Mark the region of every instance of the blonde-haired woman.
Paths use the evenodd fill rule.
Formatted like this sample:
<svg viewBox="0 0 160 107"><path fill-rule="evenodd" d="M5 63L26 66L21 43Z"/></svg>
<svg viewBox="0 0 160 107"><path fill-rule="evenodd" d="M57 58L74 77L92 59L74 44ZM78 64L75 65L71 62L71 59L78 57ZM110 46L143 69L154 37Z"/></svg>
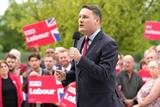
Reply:
<svg viewBox="0 0 160 107"><path fill-rule="evenodd" d="M8 66L6 62L2 60L0 60L0 107L21 107L22 97L22 91L20 82L18 78L18 77L13 74L9 74L9 72L8 74L9 70Z"/></svg>
<svg viewBox="0 0 160 107"><path fill-rule="evenodd" d="M148 66L147 66L151 75L151 80L147 82L144 85L139 91L137 95L137 98L138 104L132 107L160 107L160 65L159 61L152 61L150 62L149 62Z"/></svg>

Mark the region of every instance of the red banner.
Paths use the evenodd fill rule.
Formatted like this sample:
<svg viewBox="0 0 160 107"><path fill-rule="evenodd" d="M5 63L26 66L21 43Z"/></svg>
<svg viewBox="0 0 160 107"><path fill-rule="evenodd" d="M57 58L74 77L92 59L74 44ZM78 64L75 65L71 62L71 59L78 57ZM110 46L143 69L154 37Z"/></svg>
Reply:
<svg viewBox="0 0 160 107"><path fill-rule="evenodd" d="M33 47L34 45L43 46L48 44L53 43L57 41L61 41L59 40L61 39L59 34L57 25L55 19L53 18L54 19L49 19L42 21L40 21L40 22L25 26L24 28L23 26L23 30L25 37L26 42L29 48Z"/></svg>
<svg viewBox="0 0 160 107"><path fill-rule="evenodd" d="M152 40L160 40L160 22L156 22L151 21L147 22L145 24L145 30L144 34L145 38Z"/></svg>
<svg viewBox="0 0 160 107"><path fill-rule="evenodd" d="M58 107L76 107L76 83L74 82L72 83L66 88L62 99L60 103L60 106Z"/></svg>
<svg viewBox="0 0 160 107"><path fill-rule="evenodd" d="M54 76L30 76L28 79L28 102L31 103L53 103L55 104L59 103L61 98L63 94L63 90L64 90L62 85L60 84L62 83L57 82Z"/></svg>

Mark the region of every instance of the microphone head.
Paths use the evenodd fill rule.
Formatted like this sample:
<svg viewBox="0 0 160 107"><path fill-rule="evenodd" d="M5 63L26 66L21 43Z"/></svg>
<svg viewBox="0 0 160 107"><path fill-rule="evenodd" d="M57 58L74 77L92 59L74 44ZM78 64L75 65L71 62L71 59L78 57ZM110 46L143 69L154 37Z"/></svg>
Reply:
<svg viewBox="0 0 160 107"><path fill-rule="evenodd" d="M79 40L80 38L80 32L74 32L72 39Z"/></svg>

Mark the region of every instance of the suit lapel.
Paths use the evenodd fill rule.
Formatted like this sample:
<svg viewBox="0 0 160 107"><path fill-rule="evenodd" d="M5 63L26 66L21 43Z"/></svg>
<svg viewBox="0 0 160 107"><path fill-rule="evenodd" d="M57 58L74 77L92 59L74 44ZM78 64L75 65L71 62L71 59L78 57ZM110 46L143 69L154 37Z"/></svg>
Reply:
<svg viewBox="0 0 160 107"><path fill-rule="evenodd" d="M78 42L77 49L81 52L83 47L84 37L82 37ZM77 77L79 75L80 71L76 66L75 68L77 73ZM78 62L74 62L76 63ZM75 64L75 65L76 65L77 64Z"/></svg>
<svg viewBox="0 0 160 107"><path fill-rule="evenodd" d="M101 39L103 34L101 30L96 36L90 45L87 51L88 54L89 50L91 50L92 47L94 47L94 45L98 42L96 41ZM77 47L80 52L82 51L84 41L85 37L83 36L78 42L78 43ZM87 55L87 54L86 53L86 55Z"/></svg>
<svg viewBox="0 0 160 107"><path fill-rule="evenodd" d="M79 41L77 47L80 52L81 52L81 51L83 47L84 37L82 37Z"/></svg>
<svg viewBox="0 0 160 107"><path fill-rule="evenodd" d="M93 48L94 48L97 43L98 43L100 42L96 42L101 39L102 39L102 34L103 36L102 31L100 31L96 36L90 45L87 51L86 56L88 55L88 52L89 54L92 49Z"/></svg>

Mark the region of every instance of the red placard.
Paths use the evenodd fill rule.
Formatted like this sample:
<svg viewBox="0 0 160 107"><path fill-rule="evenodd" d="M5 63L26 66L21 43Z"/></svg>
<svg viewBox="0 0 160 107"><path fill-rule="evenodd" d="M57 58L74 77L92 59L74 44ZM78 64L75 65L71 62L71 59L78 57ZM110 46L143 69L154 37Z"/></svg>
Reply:
<svg viewBox="0 0 160 107"><path fill-rule="evenodd" d="M61 39L59 34L58 29L56 22L54 18L50 19L49 19L42 21L40 21L40 22L25 26L24 28L23 26L23 30L25 37L26 42L29 48L30 48L36 45L41 46L47 45L48 44L53 43L57 41L61 41L59 40Z"/></svg>
<svg viewBox="0 0 160 107"><path fill-rule="evenodd" d="M145 23L145 30L144 34L145 38L152 40L160 40L160 22L149 21Z"/></svg>
<svg viewBox="0 0 160 107"><path fill-rule="evenodd" d="M55 104L59 103L61 98L63 94L63 85L62 87L61 83L57 82L54 76L29 76L28 81L28 102L31 103L53 103Z"/></svg>
<svg viewBox="0 0 160 107"><path fill-rule="evenodd" d="M65 90L64 94L60 103L59 107L76 107L76 83L74 82L70 84Z"/></svg>

